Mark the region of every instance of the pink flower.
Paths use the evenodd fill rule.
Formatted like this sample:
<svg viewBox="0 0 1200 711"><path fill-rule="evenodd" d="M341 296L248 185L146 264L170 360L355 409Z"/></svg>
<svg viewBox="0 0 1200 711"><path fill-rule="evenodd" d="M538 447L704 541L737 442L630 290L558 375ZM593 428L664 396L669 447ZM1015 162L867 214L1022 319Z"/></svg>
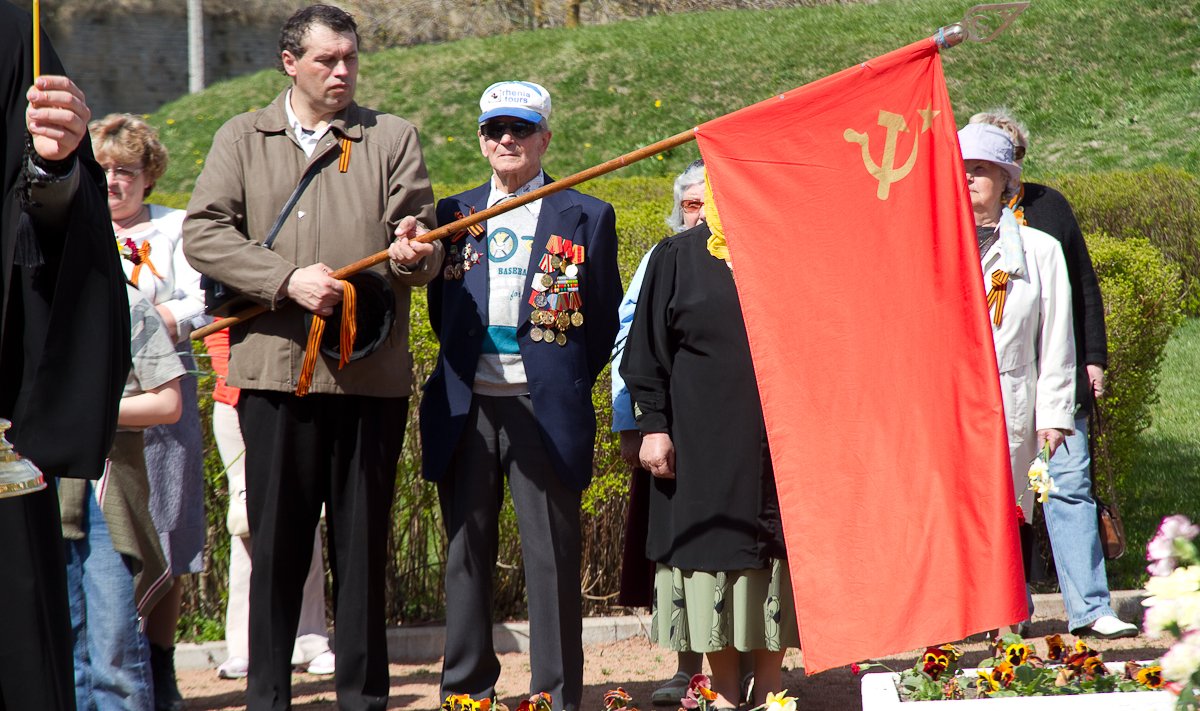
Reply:
<svg viewBox="0 0 1200 711"><path fill-rule="evenodd" d="M1164 518L1157 532L1147 545L1146 559L1152 564L1146 568L1151 575L1159 576L1168 575L1179 564L1179 555L1193 549L1190 542L1200 534L1200 527L1190 521L1185 515L1172 515Z"/></svg>

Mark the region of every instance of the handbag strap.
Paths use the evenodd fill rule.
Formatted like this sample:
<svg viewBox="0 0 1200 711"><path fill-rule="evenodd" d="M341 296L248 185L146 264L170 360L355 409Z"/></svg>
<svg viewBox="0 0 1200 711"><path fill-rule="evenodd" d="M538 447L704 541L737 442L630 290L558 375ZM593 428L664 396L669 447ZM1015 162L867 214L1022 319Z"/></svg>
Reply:
<svg viewBox="0 0 1200 711"><path fill-rule="evenodd" d="M1093 426L1088 438L1089 448L1089 453L1092 463L1093 492L1095 488L1096 473L1098 469L1096 465L1095 449L1097 441L1101 450L1106 493L1110 505L1116 505L1116 494L1111 459L1107 442L1103 438L1104 425L1103 418L1097 398L1092 397L1091 418Z"/></svg>
<svg viewBox="0 0 1200 711"><path fill-rule="evenodd" d="M269 231L268 235L262 245L265 248L270 249L289 214L315 175L318 168L325 160L310 162L299 182L285 203Z"/></svg>

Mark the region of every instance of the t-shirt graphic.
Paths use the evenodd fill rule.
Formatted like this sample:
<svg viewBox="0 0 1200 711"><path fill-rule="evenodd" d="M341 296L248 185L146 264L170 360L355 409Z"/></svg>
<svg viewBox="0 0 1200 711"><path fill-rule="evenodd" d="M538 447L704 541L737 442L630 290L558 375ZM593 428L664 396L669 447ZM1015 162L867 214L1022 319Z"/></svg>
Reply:
<svg viewBox="0 0 1200 711"><path fill-rule="evenodd" d="M540 212L540 200L516 208L487 221L488 293L488 323L476 371L474 391L486 395L501 396L520 395L528 392L526 376L517 338L522 300L528 298L527 276L532 257L532 246ZM542 182L540 175L513 195L518 195L540 186ZM489 207L511 197L493 189Z"/></svg>

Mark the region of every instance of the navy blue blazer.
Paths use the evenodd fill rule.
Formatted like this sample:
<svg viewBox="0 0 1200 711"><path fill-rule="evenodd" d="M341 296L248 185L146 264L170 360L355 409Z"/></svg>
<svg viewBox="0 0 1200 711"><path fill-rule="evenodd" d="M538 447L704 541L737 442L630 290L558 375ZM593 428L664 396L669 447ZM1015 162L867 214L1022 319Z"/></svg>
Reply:
<svg viewBox="0 0 1200 711"><path fill-rule="evenodd" d="M529 384L529 393L544 443L559 476L572 490L583 491L591 481L596 423L590 391L608 359L618 327L618 307L622 294L616 256L615 212L610 204L569 189L543 197L521 306L517 337ZM488 257L486 224L481 236L467 234L458 239L460 246L472 240L482 260L458 280L447 280L441 273L428 286L429 318L440 345L437 366L424 388L420 409L424 479L437 482L446 471L463 431L472 398L475 373L488 323ZM532 342L530 337L532 305L528 301L537 265L552 234L585 246L585 261L580 268L580 289L583 326L566 331L567 346ZM449 224L461 216L486 209L490 183L439 201L437 211L439 225Z"/></svg>

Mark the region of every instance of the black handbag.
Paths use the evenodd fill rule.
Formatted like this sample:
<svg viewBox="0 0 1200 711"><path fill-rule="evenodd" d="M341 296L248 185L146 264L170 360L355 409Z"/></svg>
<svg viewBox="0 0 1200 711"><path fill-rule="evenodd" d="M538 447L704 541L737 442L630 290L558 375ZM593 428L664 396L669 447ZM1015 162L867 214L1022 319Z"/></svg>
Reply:
<svg viewBox="0 0 1200 711"><path fill-rule="evenodd" d="M1103 423L1098 403L1093 399L1091 418L1093 425L1093 436L1089 436L1089 447L1092 457L1092 494L1097 507L1098 533L1104 558L1108 560L1116 560L1125 553L1127 542L1117 502L1111 462L1106 443L1102 444L1105 480L1106 499L1102 499L1096 492L1096 476L1097 470L1094 443L1101 440L1103 432Z"/></svg>
<svg viewBox="0 0 1200 711"><path fill-rule="evenodd" d="M224 317L241 308L253 305L250 300L222 282L202 274L200 284L204 292L205 312L210 315ZM270 249L282 226L287 217L316 173L318 166L324 162L320 161L309 165L293 192L283 206L261 247Z"/></svg>

